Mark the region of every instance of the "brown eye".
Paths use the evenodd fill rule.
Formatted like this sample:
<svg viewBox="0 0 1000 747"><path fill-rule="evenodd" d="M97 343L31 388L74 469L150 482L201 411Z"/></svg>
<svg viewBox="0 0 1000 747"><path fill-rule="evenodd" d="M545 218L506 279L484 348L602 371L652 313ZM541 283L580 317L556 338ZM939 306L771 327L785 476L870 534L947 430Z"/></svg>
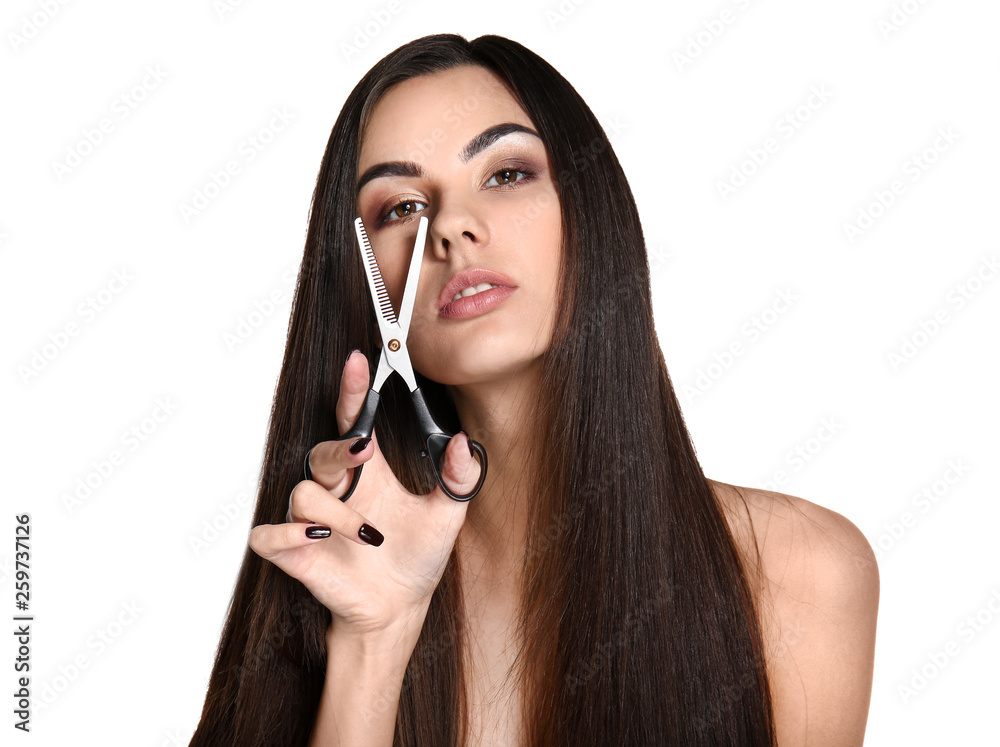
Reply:
<svg viewBox="0 0 1000 747"><path fill-rule="evenodd" d="M505 168L493 173L493 174L487 182L485 186L510 186L531 176L531 173L521 169L511 168Z"/></svg>
<svg viewBox="0 0 1000 747"><path fill-rule="evenodd" d="M422 209L426 207L426 204L415 200L410 200L402 202L391 208L385 216L383 222L387 222L393 220L404 219L413 216Z"/></svg>
<svg viewBox="0 0 1000 747"><path fill-rule="evenodd" d="M414 201L411 201L400 204L395 210L397 217L405 217L412 214L416 211L416 207Z"/></svg>

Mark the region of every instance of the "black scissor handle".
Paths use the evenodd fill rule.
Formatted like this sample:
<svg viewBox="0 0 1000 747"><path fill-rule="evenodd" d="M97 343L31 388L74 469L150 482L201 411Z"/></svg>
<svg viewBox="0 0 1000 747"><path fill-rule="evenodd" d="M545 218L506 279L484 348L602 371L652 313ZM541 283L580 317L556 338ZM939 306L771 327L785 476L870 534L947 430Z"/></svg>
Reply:
<svg viewBox="0 0 1000 747"><path fill-rule="evenodd" d="M481 472L479 479L473 489L468 494L456 494L449 489L441 477L439 465L448 443L455 436L442 433L440 434L432 434L426 437L426 450L421 453L429 457L437 482L449 497L457 501L467 501L476 496L480 490L485 480L487 469L487 457L485 448L479 442L469 439L470 443L475 454L479 456Z"/></svg>
<svg viewBox="0 0 1000 747"><path fill-rule="evenodd" d="M380 396L378 392L370 388L355 423L339 440L355 440L359 438L370 438L373 432L375 417L379 402ZM357 487L364 465L364 463L354 468L353 478L347 491L339 500L345 502L349 499Z"/></svg>
<svg viewBox="0 0 1000 747"><path fill-rule="evenodd" d="M440 463L448 443L455 436L441 428L431 414L421 391L419 386L410 393L417 415L420 428L424 436L425 450L420 454L429 457L436 480L446 494L455 501L467 501L476 496L483 485L487 471L487 456L485 448L479 443L470 438L469 441L475 455L479 455L480 476L474 488L468 494L456 494L447 487L441 476Z"/></svg>
<svg viewBox="0 0 1000 747"><path fill-rule="evenodd" d="M449 489L441 477L440 464L448 443L454 436L440 427L432 417L419 387L411 393L420 429L424 436L425 448L421 455L429 457L436 481L450 498L457 501L467 501L477 495L485 480L487 469L487 456L485 448L480 443L470 439L473 451L478 456L481 469L480 477L473 489L468 494L456 494ZM339 440L343 441L371 437L380 397L379 393L373 389L369 389L356 422ZM351 483L346 493L339 498L343 503L349 499L357 487L364 465L354 467L354 472Z"/></svg>

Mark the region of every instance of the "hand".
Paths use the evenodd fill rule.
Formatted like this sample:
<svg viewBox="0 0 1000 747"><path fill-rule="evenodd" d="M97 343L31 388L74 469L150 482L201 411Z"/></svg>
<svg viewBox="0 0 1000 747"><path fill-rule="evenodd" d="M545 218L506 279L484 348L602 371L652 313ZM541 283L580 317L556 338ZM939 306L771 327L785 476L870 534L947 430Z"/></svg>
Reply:
<svg viewBox="0 0 1000 747"><path fill-rule="evenodd" d="M378 632L419 617L420 625L465 519L468 502L451 500L437 484L429 495L412 495L400 484L387 465L374 434L370 442L356 454L350 453L351 441L328 441L317 444L309 455L313 480L303 480L293 489L290 500L291 523L255 526L250 533L250 548L301 582L333 614L333 627L356 633ZM337 409L338 425L342 434L352 426L362 406L369 384L367 359L357 351L345 363ZM460 433L450 440L443 458L442 477L453 492L463 494L472 490L478 479L480 466L471 455L467 435ZM366 465L356 490L346 503L338 500L349 488L355 466ZM363 524L385 536L379 547L369 544L358 535ZM310 539L305 532L315 527L331 529L329 537Z"/></svg>

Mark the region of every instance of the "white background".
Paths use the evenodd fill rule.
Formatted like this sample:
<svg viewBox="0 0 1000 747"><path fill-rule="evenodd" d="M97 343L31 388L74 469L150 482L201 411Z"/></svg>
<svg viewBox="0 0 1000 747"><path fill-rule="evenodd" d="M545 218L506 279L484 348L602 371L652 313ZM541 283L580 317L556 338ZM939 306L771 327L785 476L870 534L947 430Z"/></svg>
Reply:
<svg viewBox="0 0 1000 747"><path fill-rule="evenodd" d="M575 4L422 2L326 4L297 2L54 3L14 1L0 13L3 117L0 144L0 280L3 494L0 594L4 615L13 616L13 515L31 513L33 732L16 739L41 745L92 743L136 746L186 743L197 723L220 629L245 546L256 480L317 170L331 127L351 87L386 52L425 33L500 34L518 40L548 60L574 84L607 128L639 204L650 254L658 333L701 460L709 477L741 485L777 487L845 514L863 530L879 554L882 590L868 745L972 744L994 739L1000 623L998 552L997 329L1000 281L984 262L996 261L1000 114L996 33L1000 7L986 0L897 4L887 0L810 3L792 0L647 4L593 0ZM180 213L231 159L241 168L193 219ZM13 643L8 633L3 662L3 731L12 732ZM878 217L852 244L845 231L863 210ZM724 199L718 186L740 168L752 174ZM761 167L747 161L770 137L776 146ZM896 179L901 188L887 209L875 200ZM105 478L96 471L115 449L124 457ZM86 134L110 119L110 131L92 148ZM75 504L66 500L87 480L100 484ZM251 335L234 347L225 338L253 321ZM280 132L266 132L277 109L291 118ZM920 331L937 312L946 315L932 335ZM900 363L905 338L920 345ZM98 313L85 312L88 299L102 297ZM254 135L269 142L260 150L247 149ZM749 335L756 317L767 330Z"/></svg>

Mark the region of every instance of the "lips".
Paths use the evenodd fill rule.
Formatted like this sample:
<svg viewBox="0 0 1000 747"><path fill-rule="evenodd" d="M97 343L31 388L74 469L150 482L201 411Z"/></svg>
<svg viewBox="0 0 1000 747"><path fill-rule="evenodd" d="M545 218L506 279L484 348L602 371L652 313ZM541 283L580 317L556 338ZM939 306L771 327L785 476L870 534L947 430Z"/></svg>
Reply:
<svg viewBox="0 0 1000 747"><path fill-rule="evenodd" d="M446 284L439 296L437 306L439 313L445 316L467 316L463 313L452 313L468 306L471 312L474 301L476 307L484 311L483 302L492 299L496 303L486 304L490 308L506 298L518 287L512 279L500 273L490 270L478 268L457 274ZM452 303L451 299L465 288L473 287L482 283L487 283L498 286L487 291L482 291L473 296L462 298Z"/></svg>

